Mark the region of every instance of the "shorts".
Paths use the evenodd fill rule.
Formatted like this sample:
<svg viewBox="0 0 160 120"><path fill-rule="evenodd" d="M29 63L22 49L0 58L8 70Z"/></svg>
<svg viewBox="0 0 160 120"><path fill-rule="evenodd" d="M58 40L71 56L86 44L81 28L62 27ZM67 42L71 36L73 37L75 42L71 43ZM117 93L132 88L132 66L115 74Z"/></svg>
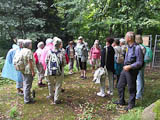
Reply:
<svg viewBox="0 0 160 120"><path fill-rule="evenodd" d="M79 58L80 69L82 70L86 70L87 68L87 62L81 62L81 58Z"/></svg>

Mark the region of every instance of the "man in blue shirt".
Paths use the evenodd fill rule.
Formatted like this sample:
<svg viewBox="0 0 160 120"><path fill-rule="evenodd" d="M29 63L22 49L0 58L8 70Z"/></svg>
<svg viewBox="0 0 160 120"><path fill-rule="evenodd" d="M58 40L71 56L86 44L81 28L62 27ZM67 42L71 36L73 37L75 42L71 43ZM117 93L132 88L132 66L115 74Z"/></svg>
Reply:
<svg viewBox="0 0 160 120"><path fill-rule="evenodd" d="M124 92L125 94L125 87L128 83L128 88L130 96L129 98L128 105L125 109L127 111L131 109L135 106L136 89L136 83L137 75L139 70L143 65L143 54L141 49L140 46L135 43L135 36L134 32L127 32L126 36L125 38L128 45L125 57L124 65L123 70L121 73L117 88L118 88L119 97L120 97L119 101L116 101L115 104L124 105L125 105Z"/></svg>

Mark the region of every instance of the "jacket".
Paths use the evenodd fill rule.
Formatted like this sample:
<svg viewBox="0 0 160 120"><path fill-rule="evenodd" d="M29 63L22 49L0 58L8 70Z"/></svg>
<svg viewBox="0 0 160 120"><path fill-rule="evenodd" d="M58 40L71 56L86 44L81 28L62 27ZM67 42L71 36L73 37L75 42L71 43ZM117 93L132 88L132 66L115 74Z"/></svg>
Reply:
<svg viewBox="0 0 160 120"><path fill-rule="evenodd" d="M114 58L115 52L113 47L112 46L108 46L107 48L108 50L107 57L106 56L106 47L104 47L101 53L101 67L105 68L103 67L106 66L107 70L113 72L114 73L115 72L114 67ZM106 61L105 58L106 58L108 59Z"/></svg>

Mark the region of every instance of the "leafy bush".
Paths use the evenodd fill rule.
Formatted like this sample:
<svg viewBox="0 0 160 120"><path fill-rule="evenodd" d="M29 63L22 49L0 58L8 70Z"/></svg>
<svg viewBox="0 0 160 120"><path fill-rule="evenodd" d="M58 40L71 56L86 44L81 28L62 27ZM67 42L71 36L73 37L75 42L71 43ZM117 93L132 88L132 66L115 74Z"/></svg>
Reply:
<svg viewBox="0 0 160 120"><path fill-rule="evenodd" d="M0 57L5 57L7 55L8 49L1 49L0 47Z"/></svg>
<svg viewBox="0 0 160 120"><path fill-rule="evenodd" d="M1 72L4 65L5 61L2 56L1 58L0 56L0 72Z"/></svg>

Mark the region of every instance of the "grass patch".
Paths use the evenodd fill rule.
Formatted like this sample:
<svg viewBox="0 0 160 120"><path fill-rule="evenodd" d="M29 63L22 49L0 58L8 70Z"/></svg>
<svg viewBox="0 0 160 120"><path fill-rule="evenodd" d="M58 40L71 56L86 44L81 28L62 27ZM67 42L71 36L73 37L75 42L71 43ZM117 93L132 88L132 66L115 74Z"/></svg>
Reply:
<svg viewBox="0 0 160 120"><path fill-rule="evenodd" d="M132 110L131 110L126 114L122 115L117 119L119 120L141 120L141 114L143 110L143 108L136 108Z"/></svg>
<svg viewBox="0 0 160 120"><path fill-rule="evenodd" d="M153 111L156 115L155 118L156 116L155 120L159 120L160 118L160 100L158 100L155 104L154 109L153 107Z"/></svg>
<svg viewBox="0 0 160 120"><path fill-rule="evenodd" d="M160 91L159 85L160 83L159 73L157 72L151 73L153 72L146 73L145 79L146 79L144 96L142 100L136 102L136 107L132 110L128 112L121 111L119 107L113 104L112 102L118 99L117 89L115 89L113 97L109 96L102 98L97 96L96 93L99 92L99 85L93 83L92 81L93 75L90 69L87 73L87 79L83 80L79 78L80 74L74 66L74 72L77 72L72 75L68 75L68 66L65 67L65 78L62 87L66 91L60 95L60 99L62 100L62 104L56 105L51 104L51 101L46 99L46 96L48 96L48 87L42 88L37 87L37 77L34 78L33 87L32 87L36 92L36 103L32 105L27 105L23 103L23 97L17 96L16 91L15 84L3 84L0 88L0 120L2 115L4 119L9 119L12 117L16 117L13 119L32 120L88 120L116 120L114 119L123 120L138 120L141 118L141 114L145 107L151 104L160 98L159 90ZM128 98L128 92L126 89L126 98ZM108 88L108 81L106 81L106 85Z"/></svg>

